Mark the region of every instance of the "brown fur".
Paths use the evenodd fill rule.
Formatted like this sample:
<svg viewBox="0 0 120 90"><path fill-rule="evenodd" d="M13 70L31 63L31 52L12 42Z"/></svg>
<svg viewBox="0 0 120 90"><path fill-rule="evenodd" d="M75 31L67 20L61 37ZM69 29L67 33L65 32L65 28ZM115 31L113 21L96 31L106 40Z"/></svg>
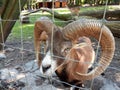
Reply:
<svg viewBox="0 0 120 90"><path fill-rule="evenodd" d="M59 68L56 71L57 75L65 81L73 83L77 81L78 83L81 79L84 80L90 80L99 75L105 70L110 63L113 57L115 48L115 44L114 39L111 33L108 28L104 26L103 29L102 37L100 43L102 51L101 57L99 63L99 65L101 65L104 67L99 66L94 69L92 73L86 74L88 72L88 68L92 65L89 63L93 63L94 59L94 49L92 48L90 39L85 37L77 38L84 35L85 36L95 37L95 39L99 40L99 34L101 29L101 23L97 22L98 21L92 22L90 21L92 20L82 19L84 20L79 20L65 26L62 30L64 32L59 32L60 29L58 29L58 33L55 34L55 37L53 41L53 52L54 56L58 55L56 56L63 57L61 58L54 58L54 60L57 60ZM54 27L53 23L46 21L42 20L44 21L38 21L35 23L34 34L35 47L36 55L38 62L39 67L41 63L41 56L39 52L40 50L40 43L43 41L41 40L46 41L46 38L49 42L48 45L51 41L50 38L52 34L51 33L53 29L55 30L54 32L56 32L56 28L51 28ZM73 45L71 49L66 50L67 47L63 48L65 44L65 43L69 45L67 41L64 41L65 39L70 40L72 41L72 45ZM62 58L66 58L66 60L64 62ZM109 45L108 44L107 46L105 41L107 41ZM63 37L62 35L64 35L64 39ZM75 74L76 72L76 76ZM44 31L46 32L43 32ZM79 40L76 40L77 39ZM84 75L85 74L87 75Z"/></svg>
<svg viewBox="0 0 120 90"><path fill-rule="evenodd" d="M62 74L61 73L64 68L66 68L67 78L68 78L68 82L71 82L77 79L76 78L74 75L76 72L83 73L81 74L86 74L88 71L89 67L91 64L92 62L93 64L94 57L93 59L94 55L94 49L92 47L90 39L86 37L82 37L78 39L77 44L74 45L70 50L66 57L66 58L65 62L62 63L67 63L63 65L66 67L60 67L57 71L58 74Z"/></svg>
<svg viewBox="0 0 120 90"><path fill-rule="evenodd" d="M38 66L42 65L41 64L41 60L42 58L40 54L40 46L42 42L46 45L46 41L49 39L48 36L50 37L50 33L52 32L49 32L45 31L49 29L49 26L52 26L50 28L52 29L53 24L51 22L47 21L36 21L34 28L34 45L36 53L36 58L38 62ZM46 25L47 25L47 26L46 27Z"/></svg>
<svg viewBox="0 0 120 90"><path fill-rule="evenodd" d="M72 47L72 43L69 41L67 41L63 38L62 33L60 29L61 28L54 28L53 47L53 54L56 56L62 57L67 59L65 61L61 58L56 58L58 63L57 62L58 66L64 63L65 63L65 64L56 70L56 72L60 78L63 77L63 73L67 74L65 75L66 79L65 81L69 82L73 82L77 80L75 76L73 75L77 72L84 74L86 74L88 71L89 66L90 66L93 61L94 53L94 49L92 47L90 39L86 37L80 37L78 40L74 41L73 45ZM35 47L36 55L38 62L38 66L42 65L41 64L42 58L40 52L40 46L41 42L44 42L46 44L47 39L51 44L50 40L51 41L50 39L51 35L49 31L45 31L50 28L46 27L46 23L44 26L44 23L37 21L35 24L34 33ZM77 83L82 81L78 80Z"/></svg>

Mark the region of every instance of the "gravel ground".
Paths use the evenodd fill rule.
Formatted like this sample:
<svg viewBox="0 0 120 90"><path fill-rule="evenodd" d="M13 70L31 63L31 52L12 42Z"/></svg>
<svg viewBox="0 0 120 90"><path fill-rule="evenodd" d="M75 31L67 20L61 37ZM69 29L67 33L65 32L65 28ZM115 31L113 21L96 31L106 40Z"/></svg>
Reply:
<svg viewBox="0 0 120 90"><path fill-rule="evenodd" d="M11 67L17 69L15 68L20 66L20 67L24 66L25 63L32 61L35 59L34 49L33 42L29 41L24 41L23 46L24 50L21 50L21 45L20 41L16 41L18 40L14 41L8 41L7 40L5 49L6 59L4 60L0 60L0 67L1 69L10 68L11 70ZM120 38L115 37L116 47L116 48L115 52L114 57L110 65L105 72L105 73L104 77L101 76L95 79L92 87L92 90L120 90L120 44ZM35 83L35 87L32 87L35 89L28 89L31 90L51 90L48 88L53 87L50 84L44 85L43 80L39 79L36 79L34 85ZM111 86L108 87L111 87L112 85L117 87L118 88L119 88L119 89L109 89L111 88L107 89L102 89L106 82L107 83ZM89 84L85 84L88 86L86 87L90 86L90 81ZM17 72L22 69L20 68L19 67ZM52 90L56 90L56 89L54 86ZM32 67L31 66L31 65L27 67L28 68ZM57 84L58 87L61 84ZM43 88L44 89L39 89L39 88ZM38 86L40 87L36 87L36 85ZM17 88L16 90L18 90Z"/></svg>

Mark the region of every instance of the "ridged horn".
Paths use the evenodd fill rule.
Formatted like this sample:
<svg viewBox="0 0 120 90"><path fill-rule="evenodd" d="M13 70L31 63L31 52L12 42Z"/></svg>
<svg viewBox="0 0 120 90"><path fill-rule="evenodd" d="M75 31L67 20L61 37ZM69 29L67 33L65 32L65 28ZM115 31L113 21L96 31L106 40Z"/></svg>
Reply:
<svg viewBox="0 0 120 90"><path fill-rule="evenodd" d="M41 64L41 53L40 55L41 51L40 53L41 42L45 41L44 42L48 39L46 38L52 37L51 36L51 34L54 27L54 25L50 19L46 17L43 17L39 19L35 22L34 31L34 45L35 49L36 57L38 64L39 67ZM48 34L48 37L47 36Z"/></svg>
<svg viewBox="0 0 120 90"><path fill-rule="evenodd" d="M98 40L98 42L100 38L101 54L101 55L99 59L98 65L90 72L86 74L83 74L76 72L74 74L76 78L76 79L83 80L90 80L98 76L103 72L104 72L112 60L112 59L114 55L115 47L115 43L114 38L111 32L106 26L102 24L103 23L97 20L81 19L76 21L75 21L69 24L63 28L63 34L66 39L70 40L74 43L75 40L82 36L92 37ZM101 33L101 38L100 36Z"/></svg>

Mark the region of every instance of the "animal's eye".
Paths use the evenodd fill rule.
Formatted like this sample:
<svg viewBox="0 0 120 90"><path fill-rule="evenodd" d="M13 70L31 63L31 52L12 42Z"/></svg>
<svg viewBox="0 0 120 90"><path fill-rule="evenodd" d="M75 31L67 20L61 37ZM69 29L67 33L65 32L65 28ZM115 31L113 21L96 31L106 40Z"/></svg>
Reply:
<svg viewBox="0 0 120 90"><path fill-rule="evenodd" d="M62 51L62 55L65 56L67 55L70 50L70 48L66 48Z"/></svg>
<svg viewBox="0 0 120 90"><path fill-rule="evenodd" d="M65 47L64 52L68 52L70 49L71 48L66 48Z"/></svg>

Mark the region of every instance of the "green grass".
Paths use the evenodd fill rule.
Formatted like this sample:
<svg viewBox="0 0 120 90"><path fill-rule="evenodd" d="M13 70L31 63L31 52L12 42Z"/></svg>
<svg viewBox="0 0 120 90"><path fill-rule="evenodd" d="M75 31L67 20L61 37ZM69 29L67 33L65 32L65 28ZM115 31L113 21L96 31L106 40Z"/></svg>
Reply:
<svg viewBox="0 0 120 90"><path fill-rule="evenodd" d="M16 21L16 22L9 37L9 39L21 39L21 35L22 35L24 40L33 39L33 35L34 25L35 21L42 16L46 16L52 19L52 16L48 13L44 13L44 14L40 11L29 15L30 19L30 23L28 24L22 24L18 21ZM82 7L80 10L80 12L84 12L96 10L97 11L98 10L102 10L106 7L102 6L98 6L96 7L92 7L86 8ZM59 19L54 18L56 19L53 20L56 25L61 26L65 26L66 22L61 22L61 20ZM57 12L60 13L65 13L63 12L67 13L71 13L70 12L67 8L62 9L64 8L60 9L53 9ZM107 8L112 9L114 8L110 6Z"/></svg>
<svg viewBox="0 0 120 90"><path fill-rule="evenodd" d="M52 16L49 14L41 14L41 12L36 12L38 13L29 15L29 17L30 23L26 24L21 24L19 20L17 21L16 22L13 28L11 33L8 38L10 40L11 40L14 39L12 40L17 39L21 39L21 35L22 36L24 40L33 39L33 33L35 21L42 16L46 16L52 19ZM58 19L55 19L54 21L56 25L60 26L64 26L64 23L59 22L62 20Z"/></svg>
<svg viewBox="0 0 120 90"><path fill-rule="evenodd" d="M29 37L33 38L33 37L32 33L33 35L34 24L33 23L27 24L22 24L18 21L17 20L13 28L10 36L9 39L21 39L22 36L24 40L31 38Z"/></svg>

